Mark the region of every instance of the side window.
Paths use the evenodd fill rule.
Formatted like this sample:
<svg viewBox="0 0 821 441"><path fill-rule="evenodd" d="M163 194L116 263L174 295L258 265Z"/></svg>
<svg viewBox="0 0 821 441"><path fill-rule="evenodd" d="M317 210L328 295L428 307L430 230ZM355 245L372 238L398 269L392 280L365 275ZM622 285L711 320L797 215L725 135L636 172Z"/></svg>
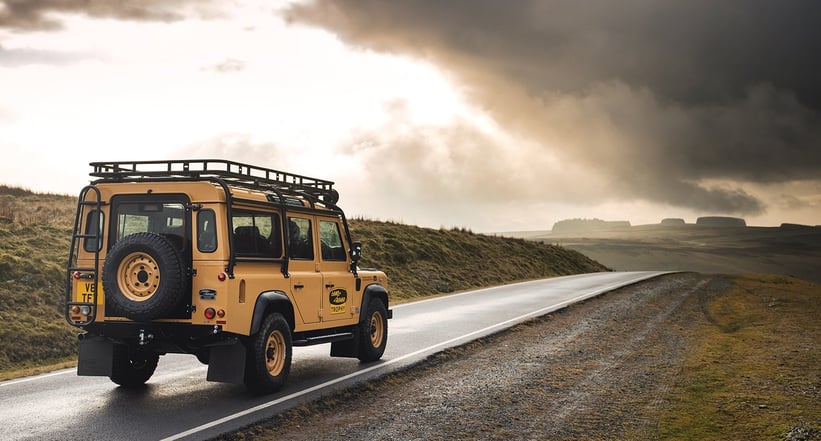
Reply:
<svg viewBox="0 0 821 441"><path fill-rule="evenodd" d="M216 220L214 211L209 209L200 210L197 215L197 247L199 251L207 253L214 252L217 248Z"/></svg>
<svg viewBox="0 0 821 441"><path fill-rule="evenodd" d="M311 220L303 218L290 217L288 221L289 243L290 255L292 259L299 259L314 260L314 255L312 237Z"/></svg>
<svg viewBox="0 0 821 441"><path fill-rule="evenodd" d="M234 232L234 246L236 255L240 257L253 257L280 258L282 254L282 247L280 219L278 214L274 213L255 212L242 210L234 210L232 217Z"/></svg>
<svg viewBox="0 0 821 441"><path fill-rule="evenodd" d="M94 233L95 228L98 237L101 237L102 233L104 217L102 212L95 210L88 213L84 234L89 235ZM102 243L97 240L99 239L89 238L85 238L83 245L85 251L94 252L101 249Z"/></svg>
<svg viewBox="0 0 821 441"><path fill-rule="evenodd" d="M346 257L340 232L338 223L335 222L320 220L320 231L321 251L322 259L326 261L346 261Z"/></svg>

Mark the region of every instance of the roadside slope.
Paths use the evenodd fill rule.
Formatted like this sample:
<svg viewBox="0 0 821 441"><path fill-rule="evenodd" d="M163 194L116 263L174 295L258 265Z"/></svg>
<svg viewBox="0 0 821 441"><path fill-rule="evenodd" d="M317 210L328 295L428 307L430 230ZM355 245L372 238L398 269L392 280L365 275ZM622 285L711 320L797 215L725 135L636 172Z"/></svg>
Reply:
<svg viewBox="0 0 821 441"><path fill-rule="evenodd" d="M391 299L404 299L548 277L605 271L610 271L606 267L578 252L558 246L512 238L476 234L464 229L431 229L388 222L352 220L350 224L352 236L364 244L363 257L359 265L363 267L372 266L383 270L388 274Z"/></svg>

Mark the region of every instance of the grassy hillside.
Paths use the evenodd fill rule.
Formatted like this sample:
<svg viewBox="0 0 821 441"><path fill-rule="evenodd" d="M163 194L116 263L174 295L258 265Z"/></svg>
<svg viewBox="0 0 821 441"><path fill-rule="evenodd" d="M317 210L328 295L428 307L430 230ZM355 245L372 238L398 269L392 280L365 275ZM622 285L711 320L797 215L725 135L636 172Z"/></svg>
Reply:
<svg viewBox="0 0 821 441"><path fill-rule="evenodd" d="M0 329L0 379L8 376L8 372L28 367L56 362L75 355L77 330L65 323L62 313L66 261L75 207L75 198L69 196L36 194L22 189L0 186L0 321L5 324ZM601 265L576 252L559 247L522 240L478 235L462 229L437 230L377 221L351 220L352 236L363 243L364 256L360 266L381 268L389 275L390 293L393 301L509 282L553 276L608 270Z"/></svg>
<svg viewBox="0 0 821 441"><path fill-rule="evenodd" d="M359 266L379 268L388 274L391 296L397 299L401 299L500 284L514 281L609 270L602 265L577 252L557 246L516 239L476 234L464 229L437 230L386 222L351 220L350 225L352 237L363 242L363 257Z"/></svg>
<svg viewBox="0 0 821 441"><path fill-rule="evenodd" d="M36 194L20 189L0 186L0 324L0 371L37 364L53 362L73 354L76 346L76 333L65 321L62 314L62 305L65 282L65 267L75 207L75 199L68 196Z"/></svg>

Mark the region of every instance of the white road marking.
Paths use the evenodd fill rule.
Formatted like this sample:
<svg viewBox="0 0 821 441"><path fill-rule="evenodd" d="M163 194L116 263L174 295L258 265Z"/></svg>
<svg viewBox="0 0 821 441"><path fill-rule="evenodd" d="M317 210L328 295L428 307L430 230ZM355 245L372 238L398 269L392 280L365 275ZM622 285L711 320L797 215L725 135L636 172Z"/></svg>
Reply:
<svg viewBox="0 0 821 441"><path fill-rule="evenodd" d="M69 369L58 371L40 375L14 380L12 380L0 383L0 387L8 386L23 383L37 380L54 376L66 374L75 372L75 368L69 368Z"/></svg>

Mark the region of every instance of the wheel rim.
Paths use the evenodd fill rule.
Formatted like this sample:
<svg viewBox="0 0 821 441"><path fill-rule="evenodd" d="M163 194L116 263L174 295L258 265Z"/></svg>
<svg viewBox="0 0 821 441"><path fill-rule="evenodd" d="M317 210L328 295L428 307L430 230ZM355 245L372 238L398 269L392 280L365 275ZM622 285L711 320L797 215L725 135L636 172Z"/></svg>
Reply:
<svg viewBox="0 0 821 441"><path fill-rule="evenodd" d="M284 335L279 331L273 331L268 336L266 343L265 356L266 354L266 365L269 375L276 377L281 373L285 366L286 348Z"/></svg>
<svg viewBox="0 0 821 441"><path fill-rule="evenodd" d="M142 357L135 358L131 358L129 361L131 368L135 370L140 370L145 369L148 363L147 359L143 357Z"/></svg>
<svg viewBox="0 0 821 441"><path fill-rule="evenodd" d="M119 288L124 296L133 301L141 302L150 299L156 292L160 283L160 271L157 263L152 256L143 252L135 252L126 256L121 262L117 270Z"/></svg>
<svg viewBox="0 0 821 441"><path fill-rule="evenodd" d="M378 312L374 312L371 317L370 324L370 340L373 347L378 348L381 344L383 339L384 333L384 326L381 314Z"/></svg>

